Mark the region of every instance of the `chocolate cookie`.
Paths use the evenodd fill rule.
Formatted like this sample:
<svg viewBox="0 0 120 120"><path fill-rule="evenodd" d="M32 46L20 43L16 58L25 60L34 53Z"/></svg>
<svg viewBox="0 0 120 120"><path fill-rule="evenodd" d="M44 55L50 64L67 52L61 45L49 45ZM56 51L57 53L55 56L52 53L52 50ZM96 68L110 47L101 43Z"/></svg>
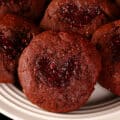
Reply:
<svg viewBox="0 0 120 120"><path fill-rule="evenodd" d="M97 28L104 24L108 21L108 16L113 18L113 15L117 15L120 16L120 8L119 10L117 6L116 8L116 4L112 2L109 1L111 0L53 0L48 7L48 8L46 11L45 15L40 24L41 27L46 30L63 31L70 31L78 33L85 37L90 38Z"/></svg>
<svg viewBox="0 0 120 120"><path fill-rule="evenodd" d="M24 51L20 58L18 70L20 82L23 88L23 90L26 95L31 102L46 110L54 112L67 112L78 109L85 104L90 96L94 89L94 86L98 77L101 67L100 57L97 52L95 48L91 44L87 42L79 35L61 32L57 33L57 32L48 31L41 34L40 34L34 38L30 44Z"/></svg>
<svg viewBox="0 0 120 120"><path fill-rule="evenodd" d="M3 17L3 18L0 22L0 82L10 82L10 83L14 82L15 78L16 69L17 67L17 63L20 55L23 50L29 43L34 36L35 34L39 33L39 29L38 29L33 25L32 24L27 22L27 21L20 17L18 17L14 15L7 15Z"/></svg>
<svg viewBox="0 0 120 120"><path fill-rule="evenodd" d="M115 94L119 96L120 96L120 20L118 21L116 21L103 26L104 27L99 28L95 33L93 37L92 41L96 46L100 53L102 57L102 65L103 67L99 81L101 85L113 92Z"/></svg>
<svg viewBox="0 0 120 120"><path fill-rule="evenodd" d="M13 13L18 15L23 16L29 19L35 21L33 20L37 20L40 16L42 11L43 11L44 5L46 0L0 0L0 19L7 13Z"/></svg>

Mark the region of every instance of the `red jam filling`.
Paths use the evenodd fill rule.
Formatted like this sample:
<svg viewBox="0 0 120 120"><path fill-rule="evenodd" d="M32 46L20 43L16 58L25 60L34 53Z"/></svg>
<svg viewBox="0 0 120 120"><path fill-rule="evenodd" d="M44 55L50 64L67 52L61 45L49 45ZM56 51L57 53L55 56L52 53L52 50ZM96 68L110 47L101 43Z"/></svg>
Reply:
<svg viewBox="0 0 120 120"><path fill-rule="evenodd" d="M74 75L75 71L78 71L78 66L76 66L80 63L74 59L74 57L67 60L69 61L67 61L61 65L57 65L55 61L51 61L48 57L43 57L39 58L36 62L36 65L34 71L35 77L38 79L36 80L46 85L51 87L55 87L59 88L60 87L64 87L68 85L70 81L71 76Z"/></svg>
<svg viewBox="0 0 120 120"><path fill-rule="evenodd" d="M0 49L1 47L4 53L5 53L8 58L15 59L18 55L19 57L19 55L23 50L29 43L32 38L32 34L28 31L30 30L27 30L23 29L25 30L14 31L10 32L13 34L10 36L5 36L3 32L0 32Z"/></svg>
<svg viewBox="0 0 120 120"><path fill-rule="evenodd" d="M61 21L74 26L79 27L79 26L89 24L96 16L101 14L101 10L98 6L93 4L94 5L89 5L82 7L78 8L78 6L77 6L73 3L69 4L71 3L67 3L67 4L62 5L59 10L60 18Z"/></svg>

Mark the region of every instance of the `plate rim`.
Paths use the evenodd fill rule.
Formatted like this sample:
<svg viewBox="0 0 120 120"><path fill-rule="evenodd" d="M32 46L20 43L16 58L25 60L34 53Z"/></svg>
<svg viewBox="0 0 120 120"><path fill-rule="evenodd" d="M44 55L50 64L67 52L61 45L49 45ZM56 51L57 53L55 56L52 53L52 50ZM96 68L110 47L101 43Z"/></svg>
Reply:
<svg viewBox="0 0 120 120"><path fill-rule="evenodd" d="M95 120L96 115L98 120L98 116L100 118L104 116L107 116L111 114L111 115L119 113L118 114L119 116L120 113L120 101L117 102L119 103L118 106L117 104L115 108L111 108L110 110L107 109L102 112L101 111L99 112L91 113L87 113L87 115L82 114L84 115L78 115L82 117L80 118L73 118L76 120L77 119L81 120L84 119L85 120L86 116L90 116L88 117L93 120L94 118ZM7 110L0 108L0 111L1 113L13 118L13 117L18 120L22 120L18 118L20 117L18 117L14 114L10 113L7 112ZM8 84L1 84L6 87L10 86L15 87L15 86ZM2 99L0 99L0 101L1 101L5 104L7 103ZM2 89L1 86L0 84L0 89ZM120 97L118 97L119 99L117 100L120 100ZM48 113L53 114L53 113L48 112ZM51 118L50 120L52 120L52 115ZM20 92L19 89L18 91ZM47 113L46 110L45 112ZM65 117L64 114L63 116ZM64 119L63 117L62 120ZM39 119L41 119L40 117Z"/></svg>

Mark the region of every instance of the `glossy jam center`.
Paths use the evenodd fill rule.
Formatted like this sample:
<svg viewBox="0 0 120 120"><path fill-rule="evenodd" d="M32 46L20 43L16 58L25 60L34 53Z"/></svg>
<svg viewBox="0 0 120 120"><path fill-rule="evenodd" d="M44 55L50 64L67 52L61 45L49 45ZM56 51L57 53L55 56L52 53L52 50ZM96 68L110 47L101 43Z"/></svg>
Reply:
<svg viewBox="0 0 120 120"><path fill-rule="evenodd" d="M59 10L60 18L61 21L66 23L69 24L76 26L79 26L89 24L96 16L101 14L101 12L100 8L96 5L92 4L94 5L89 5L82 7L79 8L73 3L70 4L70 3L66 4L65 4L61 6Z"/></svg>
<svg viewBox="0 0 120 120"><path fill-rule="evenodd" d="M29 30L25 30L26 29L22 30L16 31L11 31L11 34L13 35L8 36L4 36L6 35L2 32L0 32L0 49L1 47L3 51L6 55L7 56L9 57L7 58L15 59L23 50L29 43L32 38L32 34L28 32L30 31Z"/></svg>
<svg viewBox="0 0 120 120"><path fill-rule="evenodd" d="M67 61L61 65L56 65L58 64L54 61L52 61L48 58L46 57L42 57L40 58L36 61L36 65L34 70L35 70L34 72L38 81L43 83L44 84L48 85L46 86L55 87L64 87L68 85L70 81L71 76L73 75L75 70L78 71L75 69L77 69L75 60L73 59L75 58L71 58Z"/></svg>

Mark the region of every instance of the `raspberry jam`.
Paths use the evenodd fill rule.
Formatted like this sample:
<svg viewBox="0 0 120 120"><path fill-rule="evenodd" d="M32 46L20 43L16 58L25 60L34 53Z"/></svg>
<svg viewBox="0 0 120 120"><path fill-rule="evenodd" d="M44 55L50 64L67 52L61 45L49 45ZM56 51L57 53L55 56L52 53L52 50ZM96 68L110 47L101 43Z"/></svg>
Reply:
<svg viewBox="0 0 120 120"><path fill-rule="evenodd" d="M73 76L76 70L77 71L78 71L78 67L77 65L79 62L74 59L74 57L69 59L61 65L58 65L55 61L51 61L48 57L39 57L41 58L37 59L36 64L34 70L35 77L37 78L37 82L38 80L39 82L51 87L55 87L59 88L60 87L64 87L68 85L70 81L71 76Z"/></svg>
<svg viewBox="0 0 120 120"><path fill-rule="evenodd" d="M28 30L22 29L24 30L14 31L10 30L10 33L6 33L8 34L7 37L3 31L0 31L0 47L6 55L8 58L14 59L18 56L20 55L20 54L23 50L29 43L32 38L32 34L28 31L30 30Z"/></svg>
<svg viewBox="0 0 120 120"><path fill-rule="evenodd" d="M78 6L77 6L73 3L67 3L65 4L64 4L60 7L59 12L60 16L60 20L65 23L78 27L82 25L85 25L91 22L96 16L101 14L101 10L98 6L93 4L94 5L89 5L82 7L78 8Z"/></svg>

